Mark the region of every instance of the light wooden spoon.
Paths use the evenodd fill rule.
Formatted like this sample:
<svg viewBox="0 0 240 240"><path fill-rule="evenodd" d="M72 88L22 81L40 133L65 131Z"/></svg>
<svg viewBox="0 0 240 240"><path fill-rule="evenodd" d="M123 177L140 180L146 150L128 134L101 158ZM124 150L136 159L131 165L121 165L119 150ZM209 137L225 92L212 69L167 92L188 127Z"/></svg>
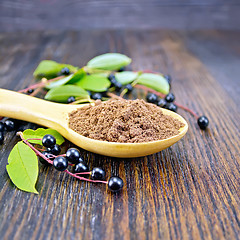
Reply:
<svg viewBox="0 0 240 240"><path fill-rule="evenodd" d="M83 136L70 129L68 125L68 114L74 110L86 105L71 105L55 103L33 97L20 93L8 90L0 89L0 116L9 117L35 123L47 127L57 130L60 134L76 145L82 148L92 152L108 156L123 158L127 158L144 156L158 152L172 145L182 138L186 133L188 129L188 125L184 118L173 112L162 108L163 114L170 115L184 123L184 127L181 128L179 134L163 140L141 143L121 143L102 141L91 139Z"/></svg>

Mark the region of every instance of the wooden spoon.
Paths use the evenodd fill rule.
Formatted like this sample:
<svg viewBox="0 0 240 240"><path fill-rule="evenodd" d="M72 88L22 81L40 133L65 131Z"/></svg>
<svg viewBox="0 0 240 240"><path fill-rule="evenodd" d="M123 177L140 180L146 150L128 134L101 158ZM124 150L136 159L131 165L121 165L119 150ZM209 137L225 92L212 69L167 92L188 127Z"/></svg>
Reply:
<svg viewBox="0 0 240 240"><path fill-rule="evenodd" d="M82 148L92 152L108 156L123 158L127 158L144 156L158 152L172 145L182 138L186 133L188 129L188 125L184 118L173 112L162 108L163 113L173 117L184 123L184 127L179 130L179 134L163 140L141 143L121 143L102 141L91 139L83 136L70 129L68 125L68 114L72 111L87 105L86 104L80 105L71 105L55 103L16 92L8 90L0 89L0 116L9 117L35 123L47 127L57 130L60 134L76 145Z"/></svg>

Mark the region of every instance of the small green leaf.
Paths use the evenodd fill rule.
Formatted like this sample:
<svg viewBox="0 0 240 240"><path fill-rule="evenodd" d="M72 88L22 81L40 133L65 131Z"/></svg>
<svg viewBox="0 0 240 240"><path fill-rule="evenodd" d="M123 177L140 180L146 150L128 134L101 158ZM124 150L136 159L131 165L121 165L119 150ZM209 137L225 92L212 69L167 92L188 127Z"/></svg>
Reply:
<svg viewBox="0 0 240 240"><path fill-rule="evenodd" d="M109 80L101 74L94 74L90 75L87 75L80 80L77 84L79 86L83 88L84 89L89 90L95 92L102 92L106 91L108 87L110 87L111 84Z"/></svg>
<svg viewBox="0 0 240 240"><path fill-rule="evenodd" d="M22 142L18 142L14 147L10 153L9 157L8 158L8 164L6 167L9 176L13 183L20 189L24 191L31 192L38 194L37 190L35 189L35 185L37 180L38 174L38 160L36 155L34 151L25 144Z"/></svg>
<svg viewBox="0 0 240 240"><path fill-rule="evenodd" d="M116 80L119 81L122 85L126 85L134 81L138 76L138 72L124 71L123 72L119 72L115 74Z"/></svg>
<svg viewBox="0 0 240 240"><path fill-rule="evenodd" d="M69 84L73 84L81 80L86 74L83 68L80 69L75 73L68 76L59 80L52 82L45 86L48 90L49 89L55 88L55 87L64 85Z"/></svg>
<svg viewBox="0 0 240 240"><path fill-rule="evenodd" d="M56 138L56 142L59 146L60 145L65 141L63 137L62 137L60 133L53 129L49 129L39 128L35 130L30 129L26 129L23 133L24 140L25 139L36 138L43 139L41 138L47 134L50 134L54 136ZM42 141L40 140L29 140L30 144L31 143L42 145Z"/></svg>
<svg viewBox="0 0 240 240"><path fill-rule="evenodd" d="M128 57L122 54L116 53L108 53L97 56L92 59L87 63L87 67L94 69L113 70L117 70L121 68L122 67L124 67L131 63L131 59Z"/></svg>
<svg viewBox="0 0 240 240"><path fill-rule="evenodd" d="M46 94L44 98L48 100L59 102L66 103L68 98L72 96L75 97L77 97L79 99L89 99L89 93L79 86L73 85L62 85L64 86L59 86L55 88L53 88Z"/></svg>
<svg viewBox="0 0 240 240"><path fill-rule="evenodd" d="M86 73L82 67L81 69L80 69L75 73L74 73L72 77L66 84L74 84L82 79L86 74Z"/></svg>
<svg viewBox="0 0 240 240"><path fill-rule="evenodd" d="M68 64L64 64L58 63L57 62L50 60L44 60L40 62L40 63L36 69L33 74L35 78L36 77L41 77L52 78L56 77L61 70L61 69L65 67L69 68L70 72L75 72L77 69L78 68Z"/></svg>
<svg viewBox="0 0 240 240"><path fill-rule="evenodd" d="M158 74L148 73L142 73L137 79L137 83L153 89L159 92L161 92L165 94L168 94L169 92L169 85L166 79L162 76Z"/></svg>
<svg viewBox="0 0 240 240"><path fill-rule="evenodd" d="M46 84L45 88L50 89L60 86L67 84L71 79L73 75L69 75L69 76L63 78L59 80L52 82L50 82L47 86Z"/></svg>

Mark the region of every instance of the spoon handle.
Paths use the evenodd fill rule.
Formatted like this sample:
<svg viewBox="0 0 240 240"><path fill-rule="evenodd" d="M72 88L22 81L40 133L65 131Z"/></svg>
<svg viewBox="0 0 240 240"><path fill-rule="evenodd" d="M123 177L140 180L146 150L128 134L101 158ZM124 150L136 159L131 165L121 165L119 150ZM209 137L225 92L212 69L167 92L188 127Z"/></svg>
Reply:
<svg viewBox="0 0 240 240"><path fill-rule="evenodd" d="M48 127L54 127L59 120L62 119L64 110L68 111L72 108L69 105L56 103L51 102L34 97L30 96L20 93L4 89L0 89L0 116L6 117L10 117L16 119L32 122Z"/></svg>

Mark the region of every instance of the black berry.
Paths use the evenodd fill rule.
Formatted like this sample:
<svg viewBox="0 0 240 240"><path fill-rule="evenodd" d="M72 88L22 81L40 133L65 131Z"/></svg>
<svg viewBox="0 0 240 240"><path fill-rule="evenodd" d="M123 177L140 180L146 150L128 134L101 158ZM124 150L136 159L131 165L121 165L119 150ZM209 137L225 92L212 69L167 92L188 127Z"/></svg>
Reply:
<svg viewBox="0 0 240 240"><path fill-rule="evenodd" d="M177 107L174 103L170 102L171 103L167 103L165 106L166 109L176 112L177 111Z"/></svg>
<svg viewBox="0 0 240 240"><path fill-rule="evenodd" d="M87 91L89 95L91 99L92 96L92 92L88 90Z"/></svg>
<svg viewBox="0 0 240 240"><path fill-rule="evenodd" d="M115 89L117 92L121 90L122 86L122 84L120 82L116 81L114 85Z"/></svg>
<svg viewBox="0 0 240 240"><path fill-rule="evenodd" d="M130 84L127 84L125 87L126 90L127 88L128 92L132 92L133 88L134 87Z"/></svg>
<svg viewBox="0 0 240 240"><path fill-rule="evenodd" d="M147 102L151 103L155 103L154 104L158 101L158 98L156 94L152 93L148 93L146 97Z"/></svg>
<svg viewBox="0 0 240 240"><path fill-rule="evenodd" d="M157 103L158 106L164 108L165 108L165 107L167 103L165 99L160 98Z"/></svg>
<svg viewBox="0 0 240 240"><path fill-rule="evenodd" d="M15 120L11 119L7 119L4 123L5 127L7 131L11 131L15 130L17 126L17 122Z"/></svg>
<svg viewBox="0 0 240 240"><path fill-rule="evenodd" d="M100 93L95 93L93 94L92 95L92 99L97 100L99 99L100 101L102 98L102 94Z"/></svg>
<svg viewBox="0 0 240 240"><path fill-rule="evenodd" d="M114 74L110 74L108 77L108 78L110 81L115 80L116 80L115 75Z"/></svg>
<svg viewBox="0 0 240 240"><path fill-rule="evenodd" d="M49 134L45 135L42 139L42 145L48 148L53 148L56 143L56 141L55 137Z"/></svg>
<svg viewBox="0 0 240 240"><path fill-rule="evenodd" d="M110 79L111 85L110 87L114 87L117 82L117 80L115 78L115 76L111 81Z"/></svg>
<svg viewBox="0 0 240 240"><path fill-rule="evenodd" d="M75 164L79 163L80 153L78 149L74 148L69 148L66 153L66 157L68 161Z"/></svg>
<svg viewBox="0 0 240 240"><path fill-rule="evenodd" d="M175 98L174 94L170 93L165 96L165 100L170 103L170 102L174 102Z"/></svg>
<svg viewBox="0 0 240 240"><path fill-rule="evenodd" d="M71 103L77 101L74 99L76 98L72 96L67 99L67 103Z"/></svg>
<svg viewBox="0 0 240 240"><path fill-rule="evenodd" d="M70 73L70 72L69 68L65 67L61 70L61 73L60 71L61 75L69 75Z"/></svg>
<svg viewBox="0 0 240 240"><path fill-rule="evenodd" d="M45 151L41 153L43 154L43 155L50 160L52 160L53 162L54 157L50 154L47 152ZM47 166L51 166L52 165L43 158L41 157L40 156L39 160L41 163Z"/></svg>
<svg viewBox="0 0 240 240"><path fill-rule="evenodd" d="M164 75L164 78L168 81L169 85L171 85L172 79L170 75Z"/></svg>
<svg viewBox="0 0 240 240"><path fill-rule="evenodd" d="M33 93L34 91L34 89L28 89L27 92L29 94Z"/></svg>
<svg viewBox="0 0 240 240"><path fill-rule="evenodd" d="M209 124L209 121L207 117L206 116L203 116L199 117L197 121L200 128L204 130L206 129Z"/></svg>
<svg viewBox="0 0 240 240"><path fill-rule="evenodd" d="M87 172L89 172L89 169L86 163L82 162L78 162L80 163L76 164L73 171L76 173Z"/></svg>
<svg viewBox="0 0 240 240"><path fill-rule="evenodd" d="M118 69L118 72L122 72L125 71L125 67L120 67L122 68Z"/></svg>
<svg viewBox="0 0 240 240"><path fill-rule="evenodd" d="M5 128L4 123L2 122L0 122L0 132L3 132Z"/></svg>
<svg viewBox="0 0 240 240"><path fill-rule="evenodd" d="M4 140L4 133L2 132L0 132L0 145L3 144Z"/></svg>
<svg viewBox="0 0 240 240"><path fill-rule="evenodd" d="M56 156L60 154L61 150L61 147L59 145L55 144L52 148L47 148L47 152L52 154Z"/></svg>
<svg viewBox="0 0 240 240"><path fill-rule="evenodd" d="M106 175L104 170L103 169L99 167L96 167L92 170L91 177L93 180L104 180L105 176Z"/></svg>
<svg viewBox="0 0 240 240"><path fill-rule="evenodd" d="M123 185L123 180L119 177L114 176L110 178L108 182L108 187L111 191L116 192L122 189L124 184Z"/></svg>
<svg viewBox="0 0 240 240"><path fill-rule="evenodd" d="M68 165L68 161L65 157L59 156L60 157L56 157L53 161L53 166L59 171L63 171L67 169Z"/></svg>

